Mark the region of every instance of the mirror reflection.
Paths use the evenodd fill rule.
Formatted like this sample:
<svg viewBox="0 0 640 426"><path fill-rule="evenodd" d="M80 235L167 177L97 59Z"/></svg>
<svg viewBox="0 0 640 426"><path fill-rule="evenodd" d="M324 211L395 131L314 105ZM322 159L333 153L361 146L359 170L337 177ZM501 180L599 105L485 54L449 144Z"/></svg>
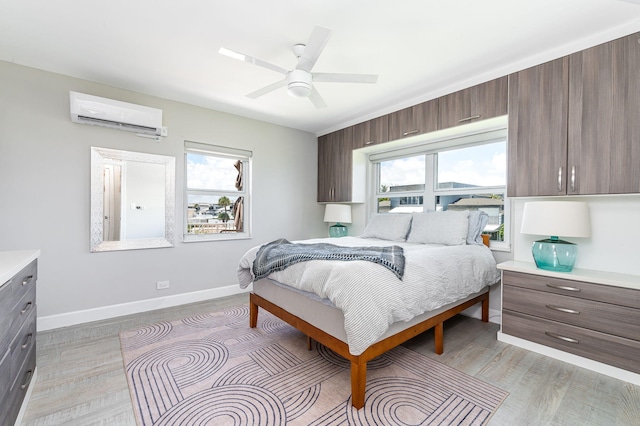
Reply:
<svg viewBox="0 0 640 426"><path fill-rule="evenodd" d="M91 252L166 247L172 247L175 229L174 211L175 185L175 158L166 156L93 147L92 152L91 243Z"/></svg>

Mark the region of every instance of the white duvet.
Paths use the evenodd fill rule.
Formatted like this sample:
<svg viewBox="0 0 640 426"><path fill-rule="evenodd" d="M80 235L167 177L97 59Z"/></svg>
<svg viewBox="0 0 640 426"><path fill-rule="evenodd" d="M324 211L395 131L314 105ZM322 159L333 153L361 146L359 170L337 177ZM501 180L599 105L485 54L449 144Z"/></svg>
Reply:
<svg viewBox="0 0 640 426"><path fill-rule="evenodd" d="M403 247L405 256L405 272L402 280L398 279L393 272L380 265L366 261L337 261L315 260L295 264L282 271L271 273L268 278L303 291L311 292L329 300L344 313L345 327L350 353L357 356L385 333L390 324L399 321L407 321L425 312L430 311L463 298L497 282L501 278L492 254L486 246L474 245L447 246L404 243L366 238L344 237L343 238L296 241L307 244L321 242L344 246L379 246L398 245ZM238 267L239 285L245 289L253 280L252 267L259 245L248 251L241 259Z"/></svg>

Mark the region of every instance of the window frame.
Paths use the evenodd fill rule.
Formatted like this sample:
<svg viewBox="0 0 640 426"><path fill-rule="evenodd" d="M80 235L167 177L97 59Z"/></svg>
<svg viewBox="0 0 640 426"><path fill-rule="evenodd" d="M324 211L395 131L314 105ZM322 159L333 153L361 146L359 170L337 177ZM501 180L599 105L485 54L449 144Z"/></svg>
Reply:
<svg viewBox="0 0 640 426"><path fill-rule="evenodd" d="M251 220L251 192L252 152L247 150L189 141L184 140L184 186L183 209L183 226L182 230L183 242L193 242L216 241L247 239L251 238L251 231L252 227ZM243 197L243 232L228 232L197 234L188 234L188 212L190 195L198 195ZM196 189L188 187L188 157L189 153L231 160L239 160L243 163L242 172L242 190Z"/></svg>
<svg viewBox="0 0 640 426"><path fill-rule="evenodd" d="M368 192L370 196L367 201L369 214L377 213L378 198L423 196L423 211L430 210L436 210L436 200L438 196L485 194L502 194L504 219L503 236L503 241L491 241L491 249L498 251L509 251L511 238L510 225L511 227L510 203L507 197L507 188L506 175L504 185L443 189L436 188L438 171L437 164L437 154L441 152L505 141L505 152L508 148L506 128L500 128L488 133L482 132L476 135L472 134L467 137L440 140L436 143L415 143L402 147L396 147L392 150L370 152L368 156L370 182L373 182L374 188ZM380 180L380 164L384 161L420 155L425 154L425 184L424 191L415 191L381 192L382 184Z"/></svg>

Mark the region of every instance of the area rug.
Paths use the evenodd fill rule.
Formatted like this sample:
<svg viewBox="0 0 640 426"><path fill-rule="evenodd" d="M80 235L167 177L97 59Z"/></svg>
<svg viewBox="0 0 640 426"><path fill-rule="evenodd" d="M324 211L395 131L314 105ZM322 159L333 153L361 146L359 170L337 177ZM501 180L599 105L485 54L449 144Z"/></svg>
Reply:
<svg viewBox="0 0 640 426"><path fill-rule="evenodd" d="M318 343L309 352L305 335L263 310L259 314L258 328L248 328L249 305L242 305L222 311L205 314L172 322L163 322L120 333L120 338L128 383L138 425L292 425L484 425L507 396L506 392L401 346L394 349L368 363L365 407L356 411L350 404L350 363Z"/></svg>

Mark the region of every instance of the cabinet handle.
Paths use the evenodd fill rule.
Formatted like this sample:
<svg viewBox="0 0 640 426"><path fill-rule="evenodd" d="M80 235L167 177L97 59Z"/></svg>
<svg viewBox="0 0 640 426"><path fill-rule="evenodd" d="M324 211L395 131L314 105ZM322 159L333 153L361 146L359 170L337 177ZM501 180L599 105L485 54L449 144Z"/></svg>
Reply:
<svg viewBox="0 0 640 426"><path fill-rule="evenodd" d="M25 373L26 375L25 380L21 386L20 385L21 390L27 389L25 388L28 387L29 383L30 383L33 372L34 371L30 369Z"/></svg>
<svg viewBox="0 0 640 426"><path fill-rule="evenodd" d="M546 305L546 308L553 310L562 312L566 313L579 315L580 313L580 311L575 310L567 308L565 308L557 306L550 305Z"/></svg>
<svg viewBox="0 0 640 426"><path fill-rule="evenodd" d="M572 166L571 171L570 188L571 192L575 192L575 188L576 170L576 165Z"/></svg>
<svg viewBox="0 0 640 426"><path fill-rule="evenodd" d="M460 123L476 119L481 117L481 115L476 115L468 117L459 120L458 122Z"/></svg>
<svg viewBox="0 0 640 426"><path fill-rule="evenodd" d="M403 137L404 135L405 137L411 135L419 133L420 130L418 129L410 131L408 131L403 133Z"/></svg>
<svg viewBox="0 0 640 426"><path fill-rule="evenodd" d="M21 344L21 349L23 350L27 348L31 339L33 338L33 334L31 333L29 333L25 338L25 339L22 345Z"/></svg>
<svg viewBox="0 0 640 426"><path fill-rule="evenodd" d="M365 145L370 145L376 143L374 142L376 141L373 140L369 141L365 142L364 146Z"/></svg>
<svg viewBox="0 0 640 426"><path fill-rule="evenodd" d="M22 286L24 286L28 284L33 278L33 275L30 275L26 277L22 282Z"/></svg>
<svg viewBox="0 0 640 426"><path fill-rule="evenodd" d="M34 304L31 301L27 303L21 311L21 314L23 314L27 312L31 307Z"/></svg>
<svg viewBox="0 0 640 426"><path fill-rule="evenodd" d="M568 291L575 292L579 292L582 290L581 289L573 287L566 286L560 285L551 284L547 283L546 286L551 288Z"/></svg>
<svg viewBox="0 0 640 426"><path fill-rule="evenodd" d="M562 166L559 167L558 176L558 192L561 192L562 190Z"/></svg>
<svg viewBox="0 0 640 426"><path fill-rule="evenodd" d="M579 340L572 338L556 334L557 333L548 332L548 331L544 334L550 337L570 343L579 344Z"/></svg>

